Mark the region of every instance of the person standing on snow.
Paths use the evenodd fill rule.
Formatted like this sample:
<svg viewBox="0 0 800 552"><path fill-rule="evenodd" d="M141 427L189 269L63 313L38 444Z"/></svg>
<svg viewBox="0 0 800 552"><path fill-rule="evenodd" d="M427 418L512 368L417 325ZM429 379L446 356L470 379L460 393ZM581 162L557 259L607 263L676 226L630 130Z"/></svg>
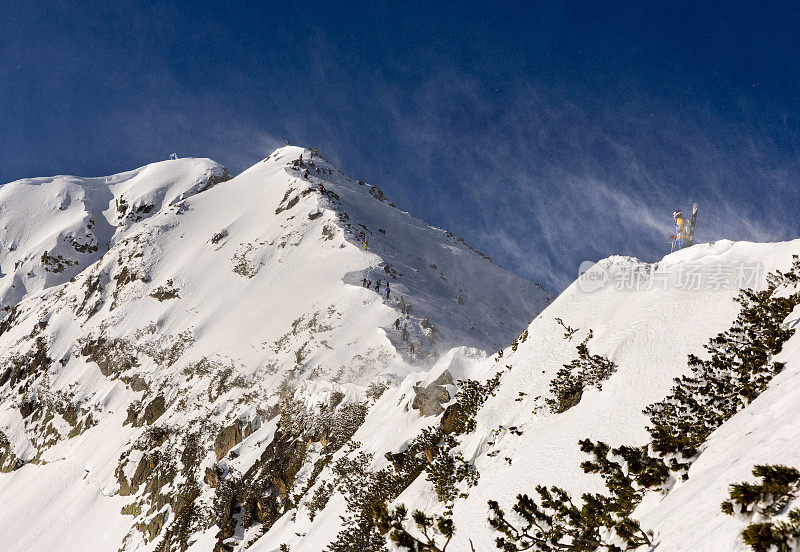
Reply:
<svg viewBox="0 0 800 552"><path fill-rule="evenodd" d="M675 233L669 238L675 242L675 249L680 250L691 245L692 225L690 220L684 217L680 209L673 212L673 218L676 224L675 229Z"/></svg>

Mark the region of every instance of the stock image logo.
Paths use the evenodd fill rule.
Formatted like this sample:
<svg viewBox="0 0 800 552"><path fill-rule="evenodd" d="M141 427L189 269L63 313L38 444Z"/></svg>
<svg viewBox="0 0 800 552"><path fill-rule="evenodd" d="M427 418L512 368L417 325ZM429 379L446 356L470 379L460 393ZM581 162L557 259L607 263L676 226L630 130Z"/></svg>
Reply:
<svg viewBox="0 0 800 552"><path fill-rule="evenodd" d="M589 261L585 261L580 264L579 270L578 285L580 290L586 293L589 293L600 290L608 284L610 280L610 275L608 271L599 264Z"/></svg>
<svg viewBox="0 0 800 552"><path fill-rule="evenodd" d="M579 266L578 287L583 293L592 293L609 286L618 291L628 291L675 290L720 292L725 290L749 288L756 289L763 280L763 268L761 264L724 264L682 263L670 266L644 263L612 266L610 269L590 261L585 261Z"/></svg>

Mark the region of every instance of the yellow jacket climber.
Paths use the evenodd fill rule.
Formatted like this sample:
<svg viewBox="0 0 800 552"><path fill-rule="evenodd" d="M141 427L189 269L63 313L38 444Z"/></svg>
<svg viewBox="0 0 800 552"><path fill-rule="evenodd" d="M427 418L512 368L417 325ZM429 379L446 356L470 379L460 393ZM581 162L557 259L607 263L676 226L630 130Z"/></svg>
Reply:
<svg viewBox="0 0 800 552"><path fill-rule="evenodd" d="M676 250L680 250L691 245L691 222L683 216L681 211L679 209L672 214L676 224L674 237Z"/></svg>

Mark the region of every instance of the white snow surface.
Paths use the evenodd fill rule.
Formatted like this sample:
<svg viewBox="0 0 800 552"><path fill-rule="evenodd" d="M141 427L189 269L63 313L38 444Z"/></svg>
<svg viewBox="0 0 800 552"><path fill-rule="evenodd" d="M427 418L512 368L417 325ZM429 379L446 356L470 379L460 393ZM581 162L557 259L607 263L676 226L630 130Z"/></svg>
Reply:
<svg viewBox="0 0 800 552"><path fill-rule="evenodd" d="M208 159L183 159L157 163L135 170L107 177L83 178L68 176L23 179L0 186L0 302L0 308L13 306L25 296L65 282L99 259L122 230L136 220L151 216L213 184L215 178L221 178L226 172L222 166ZM62 262L52 261L49 267L41 262L44 254ZM128 205L124 211L120 205Z"/></svg>
<svg viewBox="0 0 800 552"><path fill-rule="evenodd" d="M278 419L267 415L283 382L296 383L295 398L314 408L341 392L345 402L363 401L369 384L388 385L352 439L373 456L373 469L386 465L385 452L397 452L437 420L411 408L415 386L426 386L448 369L454 380L486 379L502 371L500 387L478 412L476 430L462 438L458 449L480 472L479 483L453 504L456 533L447 552L495 550L487 518L487 499L497 499L508 512L517 493L532 493L535 484L558 485L573 493L603 490L601 478L581 472L578 440L587 437L614 445L646 442L644 407L667 396L675 378L689 372L686 359L735 319L739 285L685 286L687 270L719 275L720 267L759 267L753 286L764 286L766 272L789 267L800 241L770 244L721 241L673 253L654 265L618 256L599 262L611 282L589 293L576 282L545 308L545 291L496 267L456 238L396 209L376 189L348 178L320 157L308 164L309 151L288 145L233 179L204 190L208 174L221 174L221 167L208 160L168 161L104 179L53 178L23 180L0 187L0 220L3 224L0 293L15 322L0 332L0 372L42 340L52 361L44 374L25 385L0 384L0 427L21 467L0 475L0 542L4 551L68 551L155 550L156 543L131 527L153 513L134 518L119 511L141 495L121 496L118 470L130 480L143 452L134 445L149 428L124 424L131 404L140 410L158 394L166 398L167 409L157 425L201 431L247 420L253 431L217 462L212 439L204 443L203 469L218 465L227 474L241 474L256 463L275 435ZM800 467L796 414L800 405L800 337L793 336L778 357L787 367L755 402L712 434L686 480L665 496L649 497L636 512L644 528L655 532L655 551L746 551L738 536L745 522L720 513L730 483L748 479L754 463L783 463ZM307 498L332 474L325 467L305 497L262 534L252 528L227 540L237 551L274 552L284 543L293 551L323 551L339 532L346 501L336 494L311 522ZM608 356L618 367L600 390L587 389L578 405L561 414L551 414L543 402L556 371L576 357L575 349L591 329L590 352ZM59 412L52 415L49 441L35 415L23 418L22 407L29 402L75 405L81 421L90 412L96 424L69 438L72 426ZM122 341L139 365L112 362L109 375L87 357L84 346L99 338ZM423 473L396 501L429 512L444 511ZM76 259L77 263L58 273L42 271L42 251ZM193 535L192 552L212 551L219 527ZM126 197L132 213L141 205L156 205L139 220L116 216L119 197ZM97 252L77 255L65 247L65 235L98 244ZM625 289L650 276L659 283L650 289ZM570 340L556 318L577 330ZM209 504L214 491L204 486L201 502ZM527 338L509 346L527 324ZM307 167L290 166L302 154ZM362 230L368 239L366 251L358 239ZM320 444L308 448L317 459ZM310 464L297 475L307 478Z"/></svg>

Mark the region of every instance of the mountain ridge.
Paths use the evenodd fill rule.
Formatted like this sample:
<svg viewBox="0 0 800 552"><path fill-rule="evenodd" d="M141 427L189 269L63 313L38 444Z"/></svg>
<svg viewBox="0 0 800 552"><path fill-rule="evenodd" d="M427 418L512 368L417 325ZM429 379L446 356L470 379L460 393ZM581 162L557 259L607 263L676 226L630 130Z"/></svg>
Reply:
<svg viewBox="0 0 800 552"><path fill-rule="evenodd" d="M651 264L615 255L589 269L599 280L579 278L552 302L541 289L498 268L459 239L397 210L378 188L350 179L308 150L290 146L278 150L237 177L207 186L196 179L212 166L176 177L166 161L164 179L141 186L121 215L109 195L104 217L119 224L108 247L73 276L29 292L8 311L0 325L0 495L9 506L0 510L0 540L8 550L117 550L217 552L398 551L378 526L374 507L403 505L451 518L457 529L447 551L492 550L497 533L487 523L489 499L509 511L517 493L533 493L536 484L557 485L574 495L605 490L601 477L583 472L579 438L636 445L648 442L646 407L667 397L676 379L690 373L686 359L734 322L740 307L733 301L744 287L765 288L768 272L789 270L800 241L769 244L724 241L695 245ZM686 480L664 495L650 494L635 513L659 550L748 550L738 537L744 522L720 512L718 504L735 478L745 478L755 462L800 462L800 449L787 438L794 426L787 413L800 399L791 384L800 372L799 338L790 336L778 359L787 365L763 395L713 432ZM596 363L576 392L563 370ZM26 269L36 271L40 251L31 246ZM695 523L686 504L702 510L702 523ZM169 181L176 193L156 193ZM773 436L768 430L770 422L782 428Z"/></svg>

